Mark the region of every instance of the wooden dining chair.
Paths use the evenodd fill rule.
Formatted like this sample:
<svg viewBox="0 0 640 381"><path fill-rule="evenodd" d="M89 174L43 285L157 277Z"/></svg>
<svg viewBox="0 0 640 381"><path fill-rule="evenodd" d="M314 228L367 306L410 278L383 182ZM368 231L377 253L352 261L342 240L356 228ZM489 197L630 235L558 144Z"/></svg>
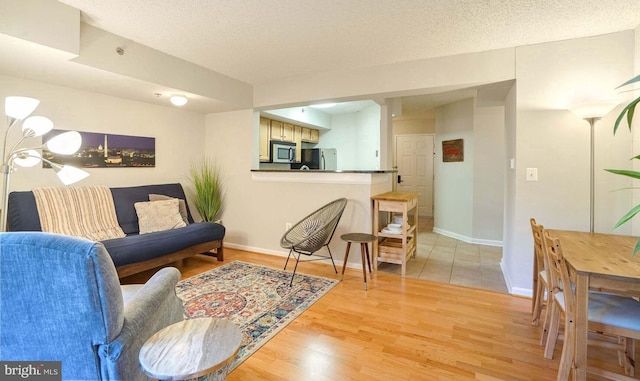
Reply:
<svg viewBox="0 0 640 381"><path fill-rule="evenodd" d="M539 325L542 309L545 308L545 317L544 321L547 322L550 314L550 308L548 308L548 302L551 291L549 285L549 279L547 266L543 247L542 236L543 225L537 224L535 219L531 217L530 222L534 243L534 260L536 264L535 268L536 272L533 277L534 281L534 291L532 303L532 325ZM546 324L543 324L543 330L540 341L541 346L545 344L547 335Z"/></svg>
<svg viewBox="0 0 640 381"><path fill-rule="evenodd" d="M589 346L598 346L618 350L618 361L628 375L634 376L635 352L635 340L640 338L640 303L629 297L590 291L588 305L588 328L590 332ZM576 304L575 287L569 273L569 267L563 255L560 240L556 238L552 238L547 231L543 230L543 244L547 255L550 272L551 287L558 287L552 294L553 298L551 322L545 350L545 357L551 358L559 335L560 314L563 313L565 322L562 353L558 372L557 380L568 380L571 371L575 371L573 361L575 348L576 322ZM588 366L587 372L609 379L618 380L631 380L631 378L606 370Z"/></svg>

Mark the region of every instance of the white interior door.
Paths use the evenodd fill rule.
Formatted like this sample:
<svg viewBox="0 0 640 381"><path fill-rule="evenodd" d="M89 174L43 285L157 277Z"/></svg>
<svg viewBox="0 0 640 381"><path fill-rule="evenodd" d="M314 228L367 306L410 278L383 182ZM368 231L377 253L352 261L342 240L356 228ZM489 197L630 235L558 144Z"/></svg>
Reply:
<svg viewBox="0 0 640 381"><path fill-rule="evenodd" d="M396 135L396 162L399 178L400 180L397 185L397 190L407 192L416 192L420 194L418 201L418 215L425 217L433 217L433 179L434 135L426 134L422 135Z"/></svg>

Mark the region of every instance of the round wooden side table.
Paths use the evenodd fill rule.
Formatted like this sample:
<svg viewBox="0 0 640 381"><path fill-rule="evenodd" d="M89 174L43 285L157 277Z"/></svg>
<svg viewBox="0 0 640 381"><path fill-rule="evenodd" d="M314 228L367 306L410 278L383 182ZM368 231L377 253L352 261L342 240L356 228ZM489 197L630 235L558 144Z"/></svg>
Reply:
<svg viewBox="0 0 640 381"><path fill-rule="evenodd" d="M237 325L226 319L201 318L180 321L165 328L150 337L141 348L139 358L142 370L150 377L160 380L225 380L228 372L228 366L238 353L242 338L242 333Z"/></svg>
<svg viewBox="0 0 640 381"><path fill-rule="evenodd" d="M348 233L342 235L341 238L342 240L347 241L347 246L345 254L342 272L341 280L343 279L346 266L351 244L353 242L360 243L361 251L361 258L363 270L364 282L364 289L367 290L367 276L365 264L365 257L367 266L368 264L369 273L372 274L368 245L369 242L372 242L378 238L374 235L365 233Z"/></svg>

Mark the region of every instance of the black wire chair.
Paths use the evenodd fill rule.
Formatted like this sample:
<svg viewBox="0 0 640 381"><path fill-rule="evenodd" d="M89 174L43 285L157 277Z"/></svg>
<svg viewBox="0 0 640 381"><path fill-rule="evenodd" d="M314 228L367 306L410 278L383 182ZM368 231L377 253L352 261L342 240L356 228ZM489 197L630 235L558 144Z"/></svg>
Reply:
<svg viewBox="0 0 640 381"><path fill-rule="evenodd" d="M345 207L347 202L347 198L342 198L325 205L312 213L291 227L282 237L280 243L281 247L289 249L289 254L284 267L285 271L292 254L296 261L290 284L292 285L299 262L312 261L330 259L337 274L337 269L330 250L329 245ZM328 256L316 254L323 246L327 248ZM320 257L318 258L304 260L300 260L301 255Z"/></svg>

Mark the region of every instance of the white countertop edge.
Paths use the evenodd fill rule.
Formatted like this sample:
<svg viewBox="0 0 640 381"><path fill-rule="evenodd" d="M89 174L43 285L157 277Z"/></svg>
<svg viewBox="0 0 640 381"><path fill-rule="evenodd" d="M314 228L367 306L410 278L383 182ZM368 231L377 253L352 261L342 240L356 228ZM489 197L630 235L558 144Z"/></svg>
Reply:
<svg viewBox="0 0 640 381"><path fill-rule="evenodd" d="M302 183L324 183L347 184L374 184L383 183L391 181L391 177L392 173L358 173L336 172L328 172L306 173L302 175L296 171L292 172L264 172L254 171L252 174L252 181L279 182Z"/></svg>

